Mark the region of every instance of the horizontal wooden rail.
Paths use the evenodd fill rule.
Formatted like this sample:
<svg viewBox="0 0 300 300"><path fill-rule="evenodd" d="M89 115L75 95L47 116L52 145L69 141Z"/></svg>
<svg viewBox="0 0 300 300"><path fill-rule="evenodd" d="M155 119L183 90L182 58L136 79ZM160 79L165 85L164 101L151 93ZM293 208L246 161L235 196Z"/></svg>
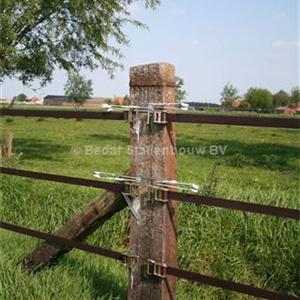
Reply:
<svg viewBox="0 0 300 300"><path fill-rule="evenodd" d="M24 177L55 182L63 183L82 186L104 189L114 192L124 192L125 188L124 184L106 182L102 181L66 176L58 175L35 172L9 168L0 167L0 173L4 174Z"/></svg>
<svg viewBox="0 0 300 300"><path fill-rule="evenodd" d="M197 204L198 205L210 206L230 209L242 211L246 212L257 213L278 217L287 218L298 220L300 219L300 211L296 209L285 208L267 205L245 202L234 200L223 199L204 196L181 193L169 191L168 194L168 198L174 200Z"/></svg>
<svg viewBox="0 0 300 300"><path fill-rule="evenodd" d="M271 127L294 128L300 128L300 118L284 118L262 117L238 116L217 115L199 114L187 114L168 114L167 120L171 122L191 123L195 123L227 125L247 126L264 127Z"/></svg>
<svg viewBox="0 0 300 300"><path fill-rule="evenodd" d="M1 109L0 114L4 116L12 116L35 117L40 117L44 118L46 117L55 118L59 118L74 119L72 118L81 119L91 119L114 120L124 120L124 112L108 112L86 111L79 111L57 110L40 110L30 109L32 110L24 109Z"/></svg>
<svg viewBox="0 0 300 300"><path fill-rule="evenodd" d="M168 114L166 119L170 122L191 123L224 125L247 126L285 128L289 128L300 129L300 118L284 118L262 117L235 116L196 114L188 114L184 113L182 114ZM0 109L0 115L5 116L41 117L61 118L72 119L72 118L85 119L112 120L125 120L126 116L125 112L116 112L78 111L56 110L45 110L11 109Z"/></svg>
<svg viewBox="0 0 300 300"><path fill-rule="evenodd" d="M291 300L296 300L298 298L258 288L248 285L237 283L232 281L219 279L189 271L170 266L164 266L167 275L168 274L183 279L189 280L203 284L209 285L224 289L249 295L266 299ZM16 225L1 221L0 222L0 228L25 235L48 241L49 242L80 250L125 262L129 256L112 250L99 247L92 245L86 244L76 240L72 240L51 234Z"/></svg>
<svg viewBox="0 0 300 300"><path fill-rule="evenodd" d="M168 191L168 197L169 199L202 205L209 206L232 209L247 212L256 213L285 218L296 219L296 220L300 219L300 211L295 209L285 208L266 205L223 199L204 196ZM107 182L66 176L49 174L1 167L0 169L0 173L10 175L25 177L42 180L64 183L91 187L104 189L115 192L121 192L125 190L125 184Z"/></svg>
<svg viewBox="0 0 300 300"><path fill-rule="evenodd" d="M274 300L274 299L279 300L299 300L299 298L292 296L287 295L259 288L254 287L249 285L238 283L232 281L219 279L212 277L189 271L184 270L169 266L166 266L166 273L170 275L175 276L178 278L189 280L203 284L209 285L228 290L241 293L260 298Z"/></svg>
<svg viewBox="0 0 300 300"><path fill-rule="evenodd" d="M114 259L122 261L126 256L126 255L107 249L86 244L76 240L72 240L51 234L38 231L28 228L0 221L0 227L6 230L11 231L30 236L40 239L45 240L52 243L57 243L57 244L66 246L70 248L73 248L100 255Z"/></svg>

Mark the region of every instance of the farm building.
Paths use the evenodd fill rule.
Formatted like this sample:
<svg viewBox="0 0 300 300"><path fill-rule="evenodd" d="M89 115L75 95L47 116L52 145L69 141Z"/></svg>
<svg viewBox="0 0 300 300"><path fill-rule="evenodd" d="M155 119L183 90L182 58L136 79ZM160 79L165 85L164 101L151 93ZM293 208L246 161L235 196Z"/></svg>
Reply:
<svg viewBox="0 0 300 300"><path fill-rule="evenodd" d="M0 99L0 104L8 104L12 101L10 99Z"/></svg>
<svg viewBox="0 0 300 300"><path fill-rule="evenodd" d="M35 96L31 97L33 98L27 99L29 100L25 102L25 104L34 105L38 105L43 104L43 100Z"/></svg>
<svg viewBox="0 0 300 300"><path fill-rule="evenodd" d="M281 114L286 114L291 115L300 114L300 105L298 105L298 106L294 108L289 108L291 107L285 106L277 107L275 110L276 113Z"/></svg>
<svg viewBox="0 0 300 300"><path fill-rule="evenodd" d="M56 95L46 95L48 96L44 97L44 105L66 106L73 105L72 101L69 100L66 96ZM108 97L93 97L88 99L84 102L83 106L90 107L101 107L104 102L107 98Z"/></svg>

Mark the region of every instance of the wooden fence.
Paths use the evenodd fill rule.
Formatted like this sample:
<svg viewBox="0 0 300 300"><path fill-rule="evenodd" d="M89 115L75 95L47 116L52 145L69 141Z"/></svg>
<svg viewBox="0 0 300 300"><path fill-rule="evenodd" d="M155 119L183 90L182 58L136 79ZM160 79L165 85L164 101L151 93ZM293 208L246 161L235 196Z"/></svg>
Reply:
<svg viewBox="0 0 300 300"><path fill-rule="evenodd" d="M243 284L215 278L198 273L180 269L176 267L176 235L177 221L176 202L181 201L191 203L195 205L216 207L296 220L300 219L300 210L211 197L178 192L171 189L163 189L153 186L153 180L167 179L176 180L176 159L175 154L165 153L153 154L150 150L149 154L141 153L134 153L131 159L131 169L132 175L148 179L134 185L129 183L110 182L28 171L1 167L0 173L9 175L26 177L41 180L105 189L116 193L125 192L130 195L143 221L142 224L138 224L135 218L131 217L130 248L129 255L83 243L77 240L73 240L0 221L0 227L7 230L17 232L71 248L77 249L104 256L123 262L130 270L128 290L128 298L136 300L175 299L176 287L176 278L189 280L257 297L268 299L299 299L292 296L285 295ZM155 111L149 113L133 111L125 112L59 111L8 109L1 109L1 116L10 116L93 119L106 120L130 120L130 139L132 147L176 147L174 122L243 126L300 128L300 120L288 118L267 118L195 114L177 114L172 109L157 112L160 118L154 117ZM150 64L131 68L130 92L133 106L146 107L150 102L174 104L174 95L175 73L174 67L168 64Z"/></svg>

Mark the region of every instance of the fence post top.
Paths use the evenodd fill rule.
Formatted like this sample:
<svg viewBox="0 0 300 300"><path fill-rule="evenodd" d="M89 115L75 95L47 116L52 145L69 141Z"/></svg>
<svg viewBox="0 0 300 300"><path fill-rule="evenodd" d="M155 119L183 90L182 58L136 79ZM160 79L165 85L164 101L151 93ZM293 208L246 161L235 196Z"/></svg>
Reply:
<svg viewBox="0 0 300 300"><path fill-rule="evenodd" d="M130 67L130 87L147 86L158 86L175 87L175 68L172 64L166 63L153 63L151 64L147 64L136 66Z"/></svg>

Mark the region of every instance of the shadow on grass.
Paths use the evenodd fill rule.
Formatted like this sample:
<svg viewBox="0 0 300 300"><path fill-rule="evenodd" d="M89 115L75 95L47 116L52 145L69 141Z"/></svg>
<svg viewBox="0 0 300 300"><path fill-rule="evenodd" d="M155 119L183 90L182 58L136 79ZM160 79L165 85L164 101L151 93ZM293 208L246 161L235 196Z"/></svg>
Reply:
<svg viewBox="0 0 300 300"><path fill-rule="evenodd" d="M63 153L71 150L72 147L54 143L48 140L16 138L13 142L14 150L17 153L22 153L22 158L30 160L34 160L38 159L42 160L61 161L57 158L57 154Z"/></svg>
<svg viewBox="0 0 300 300"><path fill-rule="evenodd" d="M195 149L200 148L205 149L204 155L189 151L189 155L200 155L205 157L216 158L222 161L227 165L233 167L250 167L252 166L260 168L267 168L273 170L284 171L288 170L299 172L299 166L295 161L300 158L300 150L298 147L274 143L245 143L235 140L213 139L195 139L179 138L177 142L177 148ZM220 154L218 155L212 155L210 151L210 146L215 146L222 147L223 151L227 145L225 155Z"/></svg>
<svg viewBox="0 0 300 300"><path fill-rule="evenodd" d="M121 284L117 281L113 273L102 270L92 266L85 266L84 261L78 260L74 258L69 257L64 260L64 264L70 267L74 270L78 270L84 274L88 274L88 280L90 280L93 290L93 294L91 295L91 299L96 299L104 297L108 299L127 299L127 289L122 288Z"/></svg>

